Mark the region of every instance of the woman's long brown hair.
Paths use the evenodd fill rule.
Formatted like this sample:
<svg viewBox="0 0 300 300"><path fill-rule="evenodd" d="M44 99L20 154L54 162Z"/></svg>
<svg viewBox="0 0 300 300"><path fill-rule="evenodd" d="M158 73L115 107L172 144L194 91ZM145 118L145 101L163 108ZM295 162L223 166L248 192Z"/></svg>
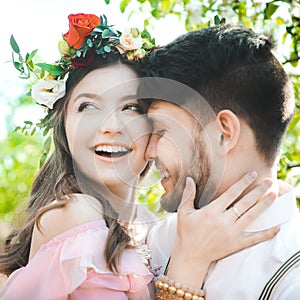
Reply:
<svg viewBox="0 0 300 300"><path fill-rule="evenodd" d="M75 69L70 72L67 82L67 94L55 104L52 115L49 121L53 123L53 139L55 148L50 157L35 177L30 193L26 215L27 221L23 227L13 230L4 242L2 254L0 256L0 273L9 275L17 269L24 266L28 263L33 229L35 224L39 225L40 218L46 212L52 209L64 207L73 193L87 193L93 196L99 200L103 206L104 210L104 218L109 229L108 237L106 242L105 255L108 266L111 271L117 272L120 258L122 253L131 240L126 231L117 221L118 216L111 206L109 202L93 190L82 190L82 185L77 182L76 178L71 154L69 150L64 126L67 103L74 88L88 73L96 69L120 63L126 63L138 73L137 65L126 61L122 61L119 55L111 54L104 59L100 56L96 56L94 62L87 67ZM55 200L55 204L50 204Z"/></svg>

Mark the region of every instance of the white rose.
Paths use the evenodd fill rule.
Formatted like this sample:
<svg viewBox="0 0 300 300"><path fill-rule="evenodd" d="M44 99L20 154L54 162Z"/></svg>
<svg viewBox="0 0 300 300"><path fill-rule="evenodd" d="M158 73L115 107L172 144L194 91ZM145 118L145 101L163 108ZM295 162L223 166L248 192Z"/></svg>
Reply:
<svg viewBox="0 0 300 300"><path fill-rule="evenodd" d="M123 51L127 51L139 49L141 48L143 44L143 40L139 37L134 38L132 34L129 32L123 32L120 38L120 44L118 45Z"/></svg>
<svg viewBox="0 0 300 300"><path fill-rule="evenodd" d="M54 103L65 95L65 83L63 80L57 81L59 80L44 80L42 79L32 86L32 92L31 90L32 98L38 103L44 105L51 109L53 108Z"/></svg>

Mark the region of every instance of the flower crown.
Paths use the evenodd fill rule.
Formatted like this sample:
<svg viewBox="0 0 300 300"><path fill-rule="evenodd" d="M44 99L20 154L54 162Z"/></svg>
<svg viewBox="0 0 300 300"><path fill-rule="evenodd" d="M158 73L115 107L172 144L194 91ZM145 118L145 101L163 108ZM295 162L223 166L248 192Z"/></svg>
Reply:
<svg viewBox="0 0 300 300"><path fill-rule="evenodd" d="M12 35L10 41L13 51L13 63L15 67L21 74L21 78L29 79L33 80L31 91L32 98L38 103L52 109L55 102L65 95L65 76L73 69L87 66L92 63L96 55L101 55L105 58L108 53L113 52L117 52L125 56L128 60L140 59L155 47L155 42L147 30L140 31L136 28L132 28L127 30L122 33L107 23L107 19L105 15L98 17L92 14L72 14L68 16L69 22L69 30L58 43L58 47L61 54L61 58L53 64L41 63L34 63L33 59L37 52L35 49L32 53L27 53L25 59L21 56L19 47ZM14 52L18 55L19 60L15 61Z"/></svg>

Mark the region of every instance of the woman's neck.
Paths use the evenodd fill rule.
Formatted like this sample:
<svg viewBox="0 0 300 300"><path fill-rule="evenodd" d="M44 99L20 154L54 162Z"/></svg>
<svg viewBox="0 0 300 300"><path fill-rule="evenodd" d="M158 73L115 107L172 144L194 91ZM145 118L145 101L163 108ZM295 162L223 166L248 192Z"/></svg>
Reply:
<svg viewBox="0 0 300 300"><path fill-rule="evenodd" d="M132 221L136 216L137 187L138 181L137 179L136 182L130 184L128 183L120 184L116 186L106 186L105 190L103 194L107 201L111 204L113 208L119 215L119 219L123 221L128 222Z"/></svg>

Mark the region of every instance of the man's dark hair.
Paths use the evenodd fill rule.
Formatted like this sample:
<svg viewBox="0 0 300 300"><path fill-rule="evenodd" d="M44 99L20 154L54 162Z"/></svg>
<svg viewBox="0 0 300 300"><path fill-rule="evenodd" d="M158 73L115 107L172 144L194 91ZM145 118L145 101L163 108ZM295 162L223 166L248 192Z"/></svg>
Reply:
<svg viewBox="0 0 300 300"><path fill-rule="evenodd" d="M281 65L272 53L274 46L272 39L264 35L260 35L245 27L227 24L205 28L200 30L189 32L179 37L174 41L154 51L145 62L144 75L151 77L162 77L177 81L190 87L200 94L217 114L221 109L229 109L247 122L254 132L258 150L263 156L268 164L272 164L278 152L283 135L293 115L294 106L292 86L286 73ZM188 106L188 98L185 98L179 105Z"/></svg>

